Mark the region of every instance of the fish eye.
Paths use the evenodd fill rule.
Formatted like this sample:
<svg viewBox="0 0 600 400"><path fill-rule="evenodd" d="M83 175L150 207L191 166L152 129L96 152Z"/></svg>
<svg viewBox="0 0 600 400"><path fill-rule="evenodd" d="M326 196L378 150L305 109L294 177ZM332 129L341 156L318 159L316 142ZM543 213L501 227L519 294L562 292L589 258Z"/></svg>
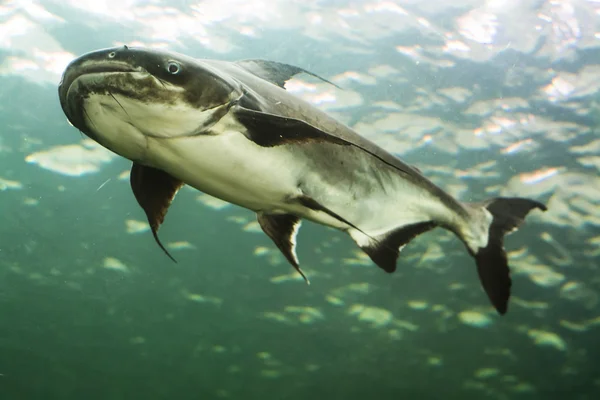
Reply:
<svg viewBox="0 0 600 400"><path fill-rule="evenodd" d="M170 61L167 65L167 72L174 75L180 72L181 68L179 63L172 61Z"/></svg>
<svg viewBox="0 0 600 400"><path fill-rule="evenodd" d="M116 52L112 51L114 52L110 52L108 55L108 58L112 58L111 59L115 57L116 56Z"/></svg>

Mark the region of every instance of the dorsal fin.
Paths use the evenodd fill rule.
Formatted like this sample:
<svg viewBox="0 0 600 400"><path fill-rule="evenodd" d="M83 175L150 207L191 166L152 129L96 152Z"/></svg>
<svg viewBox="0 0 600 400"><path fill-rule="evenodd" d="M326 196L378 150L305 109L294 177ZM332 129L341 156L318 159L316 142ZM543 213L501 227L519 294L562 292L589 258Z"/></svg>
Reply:
<svg viewBox="0 0 600 400"><path fill-rule="evenodd" d="M355 230L349 230L351 236L359 246L371 259L374 263L385 271L392 274L396 269L396 263L401 249L417 236L436 227L435 223L431 221L416 223L398 228L386 234L379 236L374 240L363 234Z"/></svg>
<svg viewBox="0 0 600 400"><path fill-rule="evenodd" d="M272 214L258 213L257 218L260 225L263 230L272 240L286 258L309 285L310 282L299 266L299 264L295 249L296 247L296 237L301 221L298 217L291 214Z"/></svg>
<svg viewBox="0 0 600 400"><path fill-rule="evenodd" d="M339 86L316 74L296 66L283 63L258 59L249 59L245 60L235 61L236 64L255 75L272 83L284 89L285 82L300 73L305 73L327 83L339 88Z"/></svg>
<svg viewBox="0 0 600 400"><path fill-rule="evenodd" d="M157 234L161 224L163 223L165 216L171 203L179 189L183 186L183 182L172 177L164 171L134 163L133 164L130 175L130 184L135 197L138 203L145 212L153 235L156 242L169 258L176 262L160 241Z"/></svg>

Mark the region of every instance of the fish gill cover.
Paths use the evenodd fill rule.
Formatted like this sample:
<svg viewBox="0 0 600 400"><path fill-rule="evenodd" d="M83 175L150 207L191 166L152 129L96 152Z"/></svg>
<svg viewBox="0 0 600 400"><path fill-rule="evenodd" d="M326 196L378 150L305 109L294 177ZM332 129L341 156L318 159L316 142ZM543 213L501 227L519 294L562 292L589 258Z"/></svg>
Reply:
<svg viewBox="0 0 600 400"><path fill-rule="evenodd" d="M600 133L600 2L589 0L535 1L247 1L55 1L8 1L0 4L0 392L0 398L30 399L207 398L418 398L565 398L593 399L600 394L598 334L600 330ZM299 259L312 284L308 288L260 229L253 214L184 186L160 233L166 247L179 261L176 265L161 254L148 236L148 226L128 187L129 163L79 135L63 118L55 89L68 62L85 51L126 44L178 51L191 56L227 60L262 58L298 65L333 81L340 89L301 74L286 83L287 90L348 124L364 136L410 163L459 200L477 201L496 196L530 197L547 203L548 212L529 216L527 224L507 240L513 283L510 313L499 319L482 292L471 260L455 237L438 230L419 237L402 251L395 274L384 274L342 234L307 223L299 235Z"/></svg>

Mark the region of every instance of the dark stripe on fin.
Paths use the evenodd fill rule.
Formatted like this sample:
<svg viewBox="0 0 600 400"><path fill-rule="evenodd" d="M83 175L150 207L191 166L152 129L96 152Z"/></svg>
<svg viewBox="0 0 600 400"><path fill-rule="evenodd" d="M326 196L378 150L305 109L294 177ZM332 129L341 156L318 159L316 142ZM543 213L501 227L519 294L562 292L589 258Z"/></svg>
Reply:
<svg viewBox="0 0 600 400"><path fill-rule="evenodd" d="M172 177L164 171L134 163L131 170L130 177L131 188L138 203L145 212L153 235L156 242L169 258L175 262L177 262L166 249L158 238L157 232L164 220L165 216L172 201L179 189L183 186L183 182Z"/></svg>
<svg viewBox="0 0 600 400"><path fill-rule="evenodd" d="M348 146L353 146L362 150L375 157L384 163L415 180L419 184L425 184L439 196L444 199L454 201L450 196L423 177L421 173L371 142L356 134L351 130L341 130L337 128L331 133L326 132L306 122L296 119L284 117L259 111L261 103L250 93L246 93L240 98L231 102L229 106L233 113L237 117L239 122L247 128L246 136L257 144L264 147L271 147L284 144L295 143L303 143L319 141ZM459 205L457 210L463 210Z"/></svg>
<svg viewBox="0 0 600 400"><path fill-rule="evenodd" d="M316 74L299 67L283 63L258 59L249 59L247 60L236 61L235 63L253 74L282 88L285 88L285 83L294 76L301 73L305 73L327 83L339 88L339 86Z"/></svg>
<svg viewBox="0 0 600 400"><path fill-rule="evenodd" d="M311 283L299 267L299 262L296 253L296 236L301 223L300 218L290 214L271 214L257 213L257 219L262 229L271 239L290 263L309 285Z"/></svg>
<svg viewBox="0 0 600 400"><path fill-rule="evenodd" d="M312 198L308 196L301 196L296 198L295 198L299 203L306 207L316 211L320 211L325 213L338 220L361 232L363 232L353 224L336 213L322 205Z"/></svg>
<svg viewBox="0 0 600 400"><path fill-rule="evenodd" d="M537 208L543 211L547 209L545 205L537 201L521 198L494 198L482 204L493 216L493 220L489 230L488 245L480 250L474 255L480 280L483 287L492 304L501 316L507 312L511 286L512 286L506 253L503 246L504 236L516 230L530 211Z"/></svg>
<svg viewBox="0 0 600 400"><path fill-rule="evenodd" d="M363 251L369 256L374 263L385 271L392 274L396 269L396 265L399 254L403 247L407 245L415 237L438 226L433 222L429 221L427 222L417 223L399 228L382 237L379 237L375 240L371 241L368 245L360 246Z"/></svg>
<svg viewBox="0 0 600 400"><path fill-rule="evenodd" d="M299 120L253 110L239 106L234 106L232 109L235 116L240 123L247 129L246 136L256 144L263 147L272 147L287 144L295 144L315 142L327 142L342 145L351 145L351 143L327 133L303 121Z"/></svg>

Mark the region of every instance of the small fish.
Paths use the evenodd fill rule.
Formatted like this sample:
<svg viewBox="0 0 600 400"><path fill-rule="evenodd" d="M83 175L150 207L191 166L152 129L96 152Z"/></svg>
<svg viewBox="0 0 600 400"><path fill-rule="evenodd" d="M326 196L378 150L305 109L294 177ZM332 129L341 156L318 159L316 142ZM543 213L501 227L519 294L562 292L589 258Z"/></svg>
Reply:
<svg viewBox="0 0 600 400"><path fill-rule="evenodd" d="M170 256L158 238L157 232L178 190L186 184L213 196L256 212L259 224L295 269L305 278L296 255L296 237L302 218L346 232L377 266L390 273L395 271L400 250L417 236L437 227L451 230L464 244L469 254L474 257L480 280L491 302L501 315L507 312L511 281L503 240L504 235L517 229L532 209L546 210L545 204L525 198L495 198L476 203L461 203L435 185L416 168L407 164L320 110L287 92L283 84L295 75L303 72L327 80L296 66L262 60L247 60L232 62L194 58L170 52L124 46L90 52L72 61L63 74L59 88L60 105L72 125L98 143L133 162L130 180L134 195L146 214L156 242Z"/></svg>

